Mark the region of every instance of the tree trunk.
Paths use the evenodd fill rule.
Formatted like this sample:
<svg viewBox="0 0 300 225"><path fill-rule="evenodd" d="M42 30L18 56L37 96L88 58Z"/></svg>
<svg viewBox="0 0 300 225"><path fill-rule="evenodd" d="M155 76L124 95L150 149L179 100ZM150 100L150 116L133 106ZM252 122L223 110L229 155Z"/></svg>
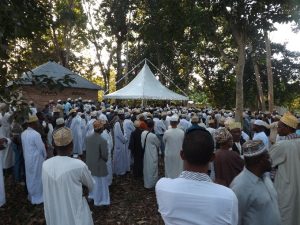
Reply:
<svg viewBox="0 0 300 225"><path fill-rule="evenodd" d="M243 78L245 62L245 50L246 44L245 46L245 41L242 37L239 41L238 46L238 60L237 64L235 68L236 74L236 103L235 120L238 122L242 122L244 105L243 86Z"/></svg>
<svg viewBox="0 0 300 225"><path fill-rule="evenodd" d="M258 94L258 99L261 106L262 111L266 111L266 107L265 103L264 98L262 87L261 81L260 78L259 68L254 56L252 56L252 61L255 73L256 82L257 86Z"/></svg>
<svg viewBox="0 0 300 225"><path fill-rule="evenodd" d="M267 68L268 84L268 99L269 111L272 112L273 112L274 108L274 103L273 86L273 78L271 60L271 50L270 41L268 36L268 32L266 31L264 32L266 47L266 64Z"/></svg>
<svg viewBox="0 0 300 225"><path fill-rule="evenodd" d="M121 37L117 37L117 45L116 49L117 61L117 71L116 82L122 78L122 63L121 59L122 43L122 39ZM125 82L122 81L116 84L116 86L117 90L123 87L123 83Z"/></svg>

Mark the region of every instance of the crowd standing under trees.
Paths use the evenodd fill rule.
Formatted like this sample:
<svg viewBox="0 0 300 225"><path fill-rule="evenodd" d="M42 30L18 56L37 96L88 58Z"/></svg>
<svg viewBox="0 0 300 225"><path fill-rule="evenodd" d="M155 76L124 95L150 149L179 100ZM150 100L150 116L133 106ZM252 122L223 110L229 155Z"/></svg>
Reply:
<svg viewBox="0 0 300 225"><path fill-rule="evenodd" d="M179 1L177 5L172 1L94 1L46 1L34 0L20 1L1 1L1 27L0 34L1 42L0 51L1 75L6 79L1 79L1 96L9 100L17 85L6 90L7 83L17 76L51 59L72 70L77 72L94 81L103 85L105 91L113 91L116 84L117 90L134 77L135 71L119 83L114 84L144 58L148 58L153 63L196 102L207 103L220 108L236 108L240 121L242 109L247 108L260 109L264 111L268 105L269 111L273 111L273 105L299 107L299 96L297 92L299 85L299 53L287 50L285 45L269 43L268 34L274 30L274 23L292 23L297 31L299 18L299 4L295 1L216 1ZM162 83L167 85L172 89L177 89L163 76L159 75ZM94 49L93 58L89 58L87 53L77 54L90 48ZM243 93L248 93L245 99Z"/></svg>
<svg viewBox="0 0 300 225"><path fill-rule="evenodd" d="M299 114L286 112L283 116L274 110L274 105L287 106L294 110L300 109L299 82L299 61L300 53L287 50L285 45L272 43L269 37L276 23L292 23L294 30L299 30L300 6L297 1L263 0L213 1L176 1L98 0L83 1L79 0L56 1L29 0L25 1L5 0L0 2L0 112L0 205L5 209L6 201L10 201L12 194L6 197L4 185L9 177L17 184L25 185L30 203L35 205L43 202L46 224L58 224L66 207L69 211L63 215L64 224L75 224L79 219L89 224L94 224L90 208L99 206L108 209L112 200L110 190L113 179L134 178L150 193L155 187L159 213L166 224L189 224L199 220L211 224L217 220L221 223L240 224L270 224L300 225L298 188L299 184ZM176 83L195 102L206 106L201 108L168 105L140 107L70 99L52 101L42 109L35 108L35 102L26 102L26 96L21 95L18 79L21 74L51 59L103 86L106 93L122 87L132 79L137 71L133 70L124 80L118 81L143 58L151 60L167 77L159 75L160 81L174 91ZM59 81L43 76L33 80L33 85L41 85L50 89L60 89L72 82L68 77ZM95 53L91 58L85 52L92 48ZM202 207L201 213L193 211L195 205ZM160 179L159 168L163 169L164 178ZM218 214L211 213L210 204ZM174 199L183 203L174 205ZM178 209L182 214L174 213Z"/></svg>
<svg viewBox="0 0 300 225"><path fill-rule="evenodd" d="M172 224L179 220L183 224L189 224L196 221L210 223L216 220L237 224L250 224L254 221L267 225L265 218L272 217L270 224L298 224L297 208L299 203L297 191L298 179L298 165L300 130L300 116L286 112L283 116L276 112L243 112L243 124L234 120L235 111L204 108L199 109L167 105L163 107L154 106L142 107L124 106L103 102L99 103L79 98L75 100L69 98L65 101L59 100L55 101L51 100L43 109L37 109L32 101L28 107L31 113L22 121L15 120L19 113L14 106L0 103L0 135L1 165L7 175L14 179L16 185L25 183L29 202L33 205L44 203L44 211L47 224L57 224L61 220L65 224L73 224L78 220L93 225L93 220L87 200L96 207L110 208L110 187L114 178L134 175L131 179L140 180L144 188L151 192L155 187L159 211L166 224ZM207 208L211 203L219 216L205 217L205 209L201 214L190 209L196 206ZM1 206L5 206L6 200L2 168L0 180ZM270 128L276 127L275 142L271 143ZM88 188L87 197L83 196L83 185ZM181 212L180 216L171 212L174 207ZM250 198L244 197L245 184L248 194L252 193ZM161 181L159 170L160 166L164 170ZM178 199L182 204L175 206L174 199ZM225 201L221 208L217 206L221 200ZM212 197L214 192L220 193L219 197ZM290 201L286 202L285 196L289 196ZM188 192L190 197L184 198ZM23 101L22 105L28 104Z"/></svg>

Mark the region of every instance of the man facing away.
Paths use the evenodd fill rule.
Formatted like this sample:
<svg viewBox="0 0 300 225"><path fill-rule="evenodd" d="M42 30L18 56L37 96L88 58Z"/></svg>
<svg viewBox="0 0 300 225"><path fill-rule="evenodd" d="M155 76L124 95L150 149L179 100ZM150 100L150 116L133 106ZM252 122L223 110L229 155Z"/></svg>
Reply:
<svg viewBox="0 0 300 225"><path fill-rule="evenodd" d="M274 188L271 180L267 172L271 171L271 161L265 145L261 140L251 140L244 143L242 147L244 152L245 168L233 181L230 186L235 193L238 199L239 211L239 225L282 225L277 200L277 194Z"/></svg>
<svg viewBox="0 0 300 225"><path fill-rule="evenodd" d="M170 122L171 128L166 131L163 137L163 141L165 146L165 154L164 158L165 166L165 177L170 178L175 178L179 176L182 171L183 167L183 163L180 157L180 152L182 148L182 145L184 137L184 131L181 129L177 127L179 119L177 115L173 115L170 119Z"/></svg>
<svg viewBox="0 0 300 225"><path fill-rule="evenodd" d="M107 206L110 204L110 200L108 184L107 179L108 172L106 163L108 159L108 146L107 142L101 135L104 129L104 124L97 119L93 124L94 129L94 133L93 133L86 137L86 163L88 167L91 171L92 176L95 181L95 184L92 192L89 193L89 198L94 199L94 206Z"/></svg>
<svg viewBox="0 0 300 225"><path fill-rule="evenodd" d="M212 136L208 131L201 129L194 129L188 131L185 135L182 150L180 153L184 166L184 170L179 177L174 179L166 178L161 178L156 185L156 194L159 210L166 225L207 225L211 224L218 225L236 225L238 220L238 204L237 199L233 191L226 187L213 183L207 174L209 162L213 161L214 157L214 142Z"/></svg>
<svg viewBox="0 0 300 225"><path fill-rule="evenodd" d="M93 188L93 179L89 170L85 163L78 159L71 158L73 147L72 131L69 128L63 127L53 132L53 138L54 146L58 154L58 155L49 159L43 163L42 175L44 204L44 209L47 225L56 225L60 224L69 225L93 225L93 222L90 210L86 200L83 196L83 192L82 185L86 186L91 192Z"/></svg>
<svg viewBox="0 0 300 225"><path fill-rule="evenodd" d="M28 128L22 132L21 137L22 144L25 164L26 182L27 187L28 191L28 198L31 204L39 204L43 202L43 198L42 175L42 165L47 156L45 146L42 140L41 136L36 130L38 126L38 119L36 115L32 116L29 116L29 119L27 121Z"/></svg>

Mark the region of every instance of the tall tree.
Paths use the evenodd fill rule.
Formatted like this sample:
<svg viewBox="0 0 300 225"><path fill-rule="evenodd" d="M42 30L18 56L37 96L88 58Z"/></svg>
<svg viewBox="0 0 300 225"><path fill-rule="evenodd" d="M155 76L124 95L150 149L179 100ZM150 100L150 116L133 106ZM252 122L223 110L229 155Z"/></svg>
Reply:
<svg viewBox="0 0 300 225"><path fill-rule="evenodd" d="M266 49L266 64L267 68L268 86L268 102L269 110L271 113L274 109L274 103L273 78L272 68L271 59L271 46L269 37L267 31L264 32L264 33Z"/></svg>
<svg viewBox="0 0 300 225"><path fill-rule="evenodd" d="M12 93L13 89L7 89L7 83L15 78L16 74L19 74L26 69L26 63L19 57L13 54L15 50L23 48L22 41L32 40L41 35L49 26L50 16L48 12L49 8L46 2L39 0L4 0L0 2L0 72L1 76L0 83L0 95L4 98L9 98Z"/></svg>
<svg viewBox="0 0 300 225"><path fill-rule="evenodd" d="M124 0L120 1L116 0L104 0L101 2L102 16L105 20L104 25L108 27L106 34L111 37L115 38L116 48L116 69L117 73L116 76L116 80L120 80L124 75L122 55L123 45L126 39L126 36L128 32L128 22L127 18L129 10L130 2L129 0ZM117 89L121 88L124 82L119 82L117 85Z"/></svg>

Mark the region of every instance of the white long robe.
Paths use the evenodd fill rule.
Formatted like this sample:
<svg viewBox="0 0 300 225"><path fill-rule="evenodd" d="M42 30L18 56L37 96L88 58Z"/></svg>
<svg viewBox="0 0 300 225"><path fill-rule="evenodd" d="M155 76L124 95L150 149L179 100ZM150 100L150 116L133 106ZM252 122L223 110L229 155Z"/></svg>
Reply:
<svg viewBox="0 0 300 225"><path fill-rule="evenodd" d="M111 154L112 156L113 143L111 133L110 133L106 130L104 130L101 134L102 137L107 141L108 151L108 159L106 163L108 172L108 175L106 177L108 185L111 185L113 177L112 172L112 159Z"/></svg>
<svg viewBox="0 0 300 225"><path fill-rule="evenodd" d="M73 142L73 154L77 154L82 155L84 142L82 131L82 118L78 115L72 119L72 120L70 128L72 130Z"/></svg>
<svg viewBox="0 0 300 225"><path fill-rule="evenodd" d="M4 180L3 171L2 163L3 157L3 150L0 150L0 207L6 203L5 190ZM10 139L6 138L8 142L7 144L10 145L11 142ZM0 138L4 138L4 136L0 134Z"/></svg>
<svg viewBox="0 0 300 225"><path fill-rule="evenodd" d="M93 123L97 120L93 118L90 120L89 120L86 126L86 137L92 134L94 131Z"/></svg>
<svg viewBox="0 0 300 225"><path fill-rule="evenodd" d="M11 144L9 144L5 150L2 150L2 163L3 169L7 169L12 167L14 164L14 153L11 147ZM1 124L0 131L0 135L2 135L5 137L10 137L10 131L11 131L9 119L12 114L12 112L8 112L4 113L4 115L3 117L1 112L0 115Z"/></svg>
<svg viewBox="0 0 300 225"><path fill-rule="evenodd" d="M28 197L32 204L39 204L43 202L43 196L42 181L41 177L42 173L42 165L47 156L45 146L43 142L39 133L32 128L28 127L21 135L24 159L25 163L26 181L28 192Z"/></svg>
<svg viewBox="0 0 300 225"><path fill-rule="evenodd" d="M144 186L146 188L153 188L155 185L158 179L158 155L160 144L160 142L156 135L150 132L148 135L148 131L143 131L141 135L141 142L143 149L145 145L145 141L146 141L146 145L144 155L144 164L143 168ZM147 140L146 138L147 135Z"/></svg>
<svg viewBox="0 0 300 225"><path fill-rule="evenodd" d="M184 131L179 128L169 128L165 133L163 137L163 141L165 145L165 159L164 157L165 163L165 177L170 178L175 178L179 176L183 169L183 161L180 156L180 151L182 150L182 146L184 137Z"/></svg>
<svg viewBox="0 0 300 225"><path fill-rule="evenodd" d="M113 129L114 129L114 143L113 162L113 170L116 175L123 175L127 172L127 168L128 164L127 165L128 158L126 150L126 143L128 140L125 134L122 132L120 123L118 122L116 122Z"/></svg>
<svg viewBox="0 0 300 225"><path fill-rule="evenodd" d="M90 192L93 188L93 180L90 172L85 163L80 160L65 156L56 156L44 162L42 176L44 191L44 209L47 225L92 225L93 223L91 212L86 200L82 195L83 194L82 185L87 186Z"/></svg>
<svg viewBox="0 0 300 225"><path fill-rule="evenodd" d="M97 206L106 206L110 205L110 199L109 188L107 180L107 178L105 177L92 176L94 181L95 181L93 190L90 192L88 198L93 199L94 201L94 205Z"/></svg>
<svg viewBox="0 0 300 225"><path fill-rule="evenodd" d="M135 129L133 122L129 119L125 119L124 122L124 132L127 139L130 140L131 134ZM131 159L131 152L128 147L129 147L129 141L127 141L126 144L127 160L127 171L130 171Z"/></svg>
<svg viewBox="0 0 300 225"><path fill-rule="evenodd" d="M86 149L85 143L86 133L86 128L87 124L85 119L82 118L81 121L81 127L82 135L83 143L83 147L82 148L84 152Z"/></svg>

